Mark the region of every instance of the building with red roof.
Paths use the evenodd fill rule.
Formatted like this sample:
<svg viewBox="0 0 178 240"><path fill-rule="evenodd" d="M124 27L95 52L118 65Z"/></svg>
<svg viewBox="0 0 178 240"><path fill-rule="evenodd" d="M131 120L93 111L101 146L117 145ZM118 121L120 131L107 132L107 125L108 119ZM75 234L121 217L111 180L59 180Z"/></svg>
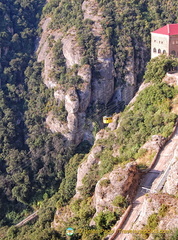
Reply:
<svg viewBox="0 0 178 240"><path fill-rule="evenodd" d="M151 58L153 58L160 55L161 54L172 55L176 57L178 57L178 24L167 24L167 25L160 28L152 32L151 33Z"/></svg>

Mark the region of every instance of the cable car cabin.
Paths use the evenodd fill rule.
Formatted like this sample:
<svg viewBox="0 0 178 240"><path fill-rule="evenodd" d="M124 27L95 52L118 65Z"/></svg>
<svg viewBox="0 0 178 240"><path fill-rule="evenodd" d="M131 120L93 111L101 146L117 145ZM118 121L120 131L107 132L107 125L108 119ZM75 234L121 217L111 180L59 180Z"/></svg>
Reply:
<svg viewBox="0 0 178 240"><path fill-rule="evenodd" d="M113 121L111 116L104 116L103 119L103 123L108 124L108 123L112 123Z"/></svg>

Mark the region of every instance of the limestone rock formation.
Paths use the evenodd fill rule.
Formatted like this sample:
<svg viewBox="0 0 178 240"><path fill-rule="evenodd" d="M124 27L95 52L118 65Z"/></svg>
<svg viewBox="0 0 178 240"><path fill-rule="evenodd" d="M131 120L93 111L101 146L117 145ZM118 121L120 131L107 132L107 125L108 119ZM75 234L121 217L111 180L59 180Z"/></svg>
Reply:
<svg viewBox="0 0 178 240"><path fill-rule="evenodd" d="M66 207L62 207L56 211L54 220L52 224L52 228L56 229L60 227L66 227L66 222L70 220L69 219L73 217L74 214L72 212L68 206L64 206Z"/></svg>
<svg viewBox="0 0 178 240"><path fill-rule="evenodd" d="M175 195L178 194L178 161L175 161L173 165L171 167L167 178L162 191L165 193L171 194Z"/></svg>
<svg viewBox="0 0 178 240"><path fill-rule="evenodd" d="M95 189L94 198L94 204L96 209L96 213L97 213L104 210L104 209L108 209L112 211L115 208L112 203L115 197L119 195L126 197L128 201L133 197L137 188L139 180L139 176L137 166L134 162L132 163L133 162L126 164L125 168L119 168L114 170L106 176L100 179L96 185ZM108 180L108 184L103 184L104 180Z"/></svg>
<svg viewBox="0 0 178 240"><path fill-rule="evenodd" d="M101 14L102 16L101 8L100 10L96 0L88 0L90 1L85 0L82 5L82 9L84 13L84 19L89 19L93 21L93 23L92 32L96 39L98 39L97 46L97 62L95 66L95 72L98 72L97 77L94 75L92 79L92 84L91 101L95 102L98 101L106 104L111 98L114 92L114 65L111 48L108 41L103 35L103 29L101 21L103 20ZM104 98L102 97L105 96Z"/></svg>
<svg viewBox="0 0 178 240"><path fill-rule="evenodd" d="M155 213L158 214L159 220L159 222L157 228L160 229L166 230L167 229L175 229L178 225L178 212L177 208L178 200L175 198L167 194L150 194L147 196L145 196L144 202L141 209L140 210L140 214L139 216L133 225L133 229L139 229L139 230L147 224L148 218L151 215ZM166 206L164 213L160 210L163 205Z"/></svg>
<svg viewBox="0 0 178 240"><path fill-rule="evenodd" d="M82 60L84 56L85 48L79 44L77 30L74 25L65 32L61 29L50 29L49 26L52 18L48 17L42 20L41 25L43 31L38 46L37 53L38 61L44 63L43 76L44 82L48 88L52 88L54 91L54 97L59 105L62 102L64 102L66 111L68 112L67 123L61 123L58 119L54 117L52 111L47 115L46 124L52 132L59 132L65 136L71 144L78 145L82 140L87 140L93 143L93 130L92 121L89 121L86 114L88 107L95 107L96 103L102 106L106 106L110 100L117 106L121 102L129 103L135 93L137 84L136 69L140 70L140 66L143 70L145 63L140 63L141 56L145 50L142 46L139 59L135 60L132 47L128 47L129 54L125 66L126 72L124 81L116 89L115 84L115 78L119 82L121 78L115 71L113 54L111 44L104 33L103 22L104 19L102 9L96 0L84 0L81 6L83 13L83 21L92 20L91 31L95 40L95 60L92 66L88 64L83 65ZM57 41L60 41L62 45L61 50L65 60L66 73L72 71L76 66L75 76L81 78L81 83L71 89L63 85L55 78L53 73L57 71L57 69L54 63L53 49ZM72 72L70 77L74 76Z"/></svg>
<svg viewBox="0 0 178 240"><path fill-rule="evenodd" d="M63 39L62 37L63 48L63 52L64 56L66 59L66 64L67 68L69 68L74 67L72 66L76 64L80 65L80 62L83 56L83 49L78 45L76 37L76 32L74 28L73 28L69 30L66 36L65 35Z"/></svg>
<svg viewBox="0 0 178 240"><path fill-rule="evenodd" d="M151 140L145 143L142 147L143 148L149 150L155 150L157 152L159 151L162 146L163 146L165 142L165 138L162 136L157 135L153 135L151 138Z"/></svg>
<svg viewBox="0 0 178 240"><path fill-rule="evenodd" d="M99 160L96 155L100 153L101 152L103 147L98 145L97 146L93 146L93 147L88 156L86 161L85 161L79 166L77 174L77 180L76 189L76 193L75 197L78 198L80 197L80 192L79 190L82 185L83 185L82 180L84 177L89 171L93 165L99 162Z"/></svg>

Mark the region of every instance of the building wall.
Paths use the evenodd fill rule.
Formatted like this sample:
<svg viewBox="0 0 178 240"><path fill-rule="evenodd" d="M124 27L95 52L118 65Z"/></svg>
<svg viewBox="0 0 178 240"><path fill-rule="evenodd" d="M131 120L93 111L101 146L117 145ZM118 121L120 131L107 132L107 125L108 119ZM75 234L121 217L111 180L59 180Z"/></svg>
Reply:
<svg viewBox="0 0 178 240"><path fill-rule="evenodd" d="M160 34L155 33L151 33L151 58L153 58L159 56L160 54L173 55L178 58L178 35L172 35L172 36Z"/></svg>
<svg viewBox="0 0 178 240"><path fill-rule="evenodd" d="M155 33L151 33L151 58L153 58L159 56L160 54L164 54L169 55L169 37L168 35L164 35Z"/></svg>
<svg viewBox="0 0 178 240"><path fill-rule="evenodd" d="M178 57L178 35L172 35L174 36L170 36L169 47L169 55L174 55L172 56Z"/></svg>

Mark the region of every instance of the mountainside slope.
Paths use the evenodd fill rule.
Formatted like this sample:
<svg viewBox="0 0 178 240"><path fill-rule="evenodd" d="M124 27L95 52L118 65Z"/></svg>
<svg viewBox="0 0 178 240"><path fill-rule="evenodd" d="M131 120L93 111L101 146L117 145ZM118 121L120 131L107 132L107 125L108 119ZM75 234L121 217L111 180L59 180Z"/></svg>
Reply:
<svg viewBox="0 0 178 240"><path fill-rule="evenodd" d="M124 223L123 232L129 230L131 234L126 234L122 233L112 239L133 239L134 230L140 231L140 235L144 235L144 233L148 235L149 231L155 232L165 231L165 235L171 230L177 229L178 224L177 211L176 206L178 203L178 201L175 197L178 191L178 180L177 176L178 170L178 160L177 162L178 154L177 150L178 146L178 128L176 125L175 133L161 150L159 154L155 163L148 173L143 178L133 203L133 209L127 220ZM159 222L157 218L157 225L155 229L151 229L150 228L148 232L144 227L147 223L148 219L152 214L157 214L159 217ZM164 206L165 210L164 216L159 215L159 209ZM169 215L171 210L172 212L171 216ZM162 190L162 193L159 191Z"/></svg>
<svg viewBox="0 0 178 240"><path fill-rule="evenodd" d="M62 214L60 207L57 211L53 225L57 231L67 225L75 228L77 233L82 235L81 239L87 239L97 236L99 240L103 234L106 234L106 230L112 226L114 222L119 221L127 206L132 203L140 180L144 173L142 169L152 166L165 142L173 130L177 114L173 105L177 96L177 92L171 84L175 84L176 75L171 75L171 77L167 77L165 82L169 82L170 86L164 83L160 83L162 78L156 78L157 83L151 82L139 92L134 102L132 101L120 117L115 117L115 123L110 123L107 129L102 129L96 136L96 140L92 149L78 168L76 190L76 194L68 207L68 215L64 209ZM163 169L165 171L172 160L171 156L166 158L162 158L163 151L160 156L158 163L148 175L147 180L142 187L150 188L153 181ZM159 190L163 189L165 194L160 204L167 205L166 199L172 198L171 201L176 202L177 186L177 176L170 187L174 191L170 192L165 192L165 186L169 183L165 183L169 178L167 174L165 181ZM144 214L138 205L133 212L134 216L124 230L129 230L139 215L138 221ZM177 142L176 133L167 145L173 155L175 150L174 161L177 162ZM148 81L149 71L153 69L153 65L158 66L167 58L163 56L156 60L152 60L145 75ZM163 205L159 205L158 207L147 213L143 225L147 223L147 219L152 213L157 214L157 210ZM160 69L160 76L162 76L161 71L165 71L166 62ZM82 234L81 230L84 226L90 229ZM175 230L176 222L171 228L169 224L169 229ZM138 204L138 201L142 202L143 198L134 200ZM145 231L148 239L149 231L143 229ZM85 208L85 216L81 208ZM129 235L123 234L123 239ZM167 230L162 223L163 230ZM157 169L158 164L162 167ZM78 224L79 218L82 223ZM177 170L175 165L175 176ZM92 230L92 226L97 230ZM115 239L120 239L120 235ZM167 223L173 219L167 220ZM85 237L88 232L88 238Z"/></svg>
<svg viewBox="0 0 178 240"><path fill-rule="evenodd" d="M160 58L150 62L144 78L146 82L140 87L140 93L133 97L143 80L146 65L150 58L150 31L169 23L177 23L178 4L176 0L169 1L165 0L140 0L77 0L38 0L0 0L0 15L1 19L0 28L0 92L1 96L0 113L0 227L5 239L23 240L28 239L46 240L66 239L65 228L72 225L75 229L74 239L101 239L119 219L133 199L142 174L142 170L147 168L164 142L171 133L175 124L177 115L177 92L176 88L177 78L172 75L162 79L170 67L177 64L176 60L171 58ZM38 216L31 224L18 228L14 226L22 219L39 209ZM113 114L113 122L107 128L102 122L102 116ZM176 169L174 175L168 177L172 183L176 175ZM175 187L169 188L167 183L164 191L171 191ZM129 106L125 107L130 102Z"/></svg>

